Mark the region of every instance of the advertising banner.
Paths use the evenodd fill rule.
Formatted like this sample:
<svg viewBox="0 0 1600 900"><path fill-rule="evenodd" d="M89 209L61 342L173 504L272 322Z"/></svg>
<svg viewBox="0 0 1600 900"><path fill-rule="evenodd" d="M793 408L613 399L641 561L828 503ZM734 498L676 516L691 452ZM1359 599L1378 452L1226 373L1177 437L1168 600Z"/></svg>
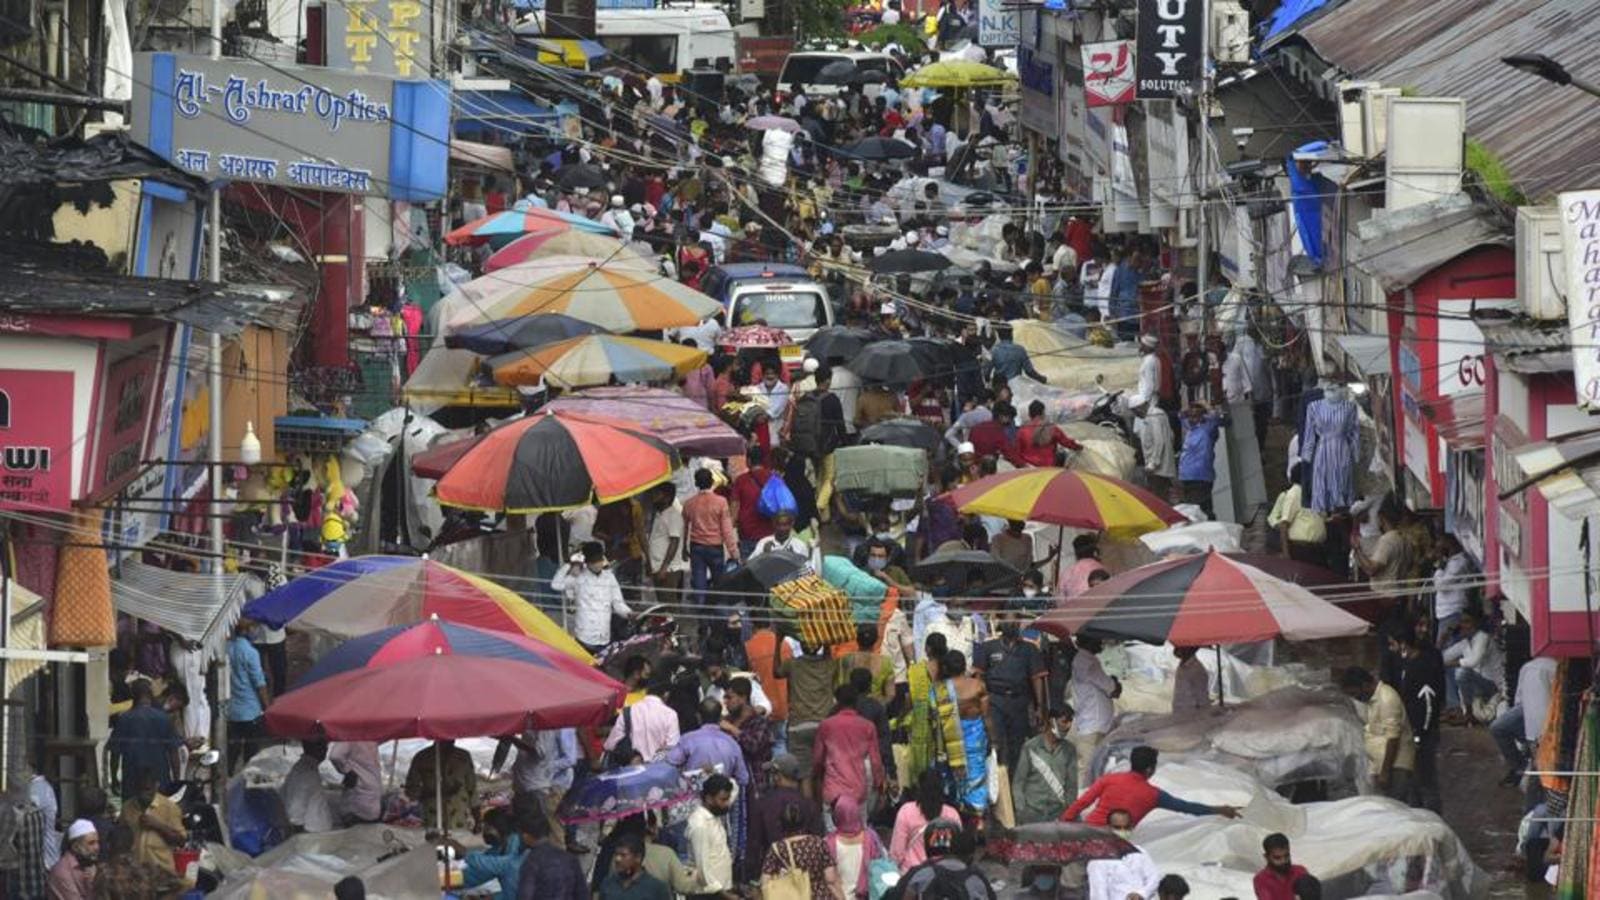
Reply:
<svg viewBox="0 0 1600 900"><path fill-rule="evenodd" d="M340 0L324 5L327 32L326 44L329 67L359 72L423 78L430 76L431 65L434 4L415 0Z"/></svg>
<svg viewBox="0 0 1600 900"><path fill-rule="evenodd" d="M1201 0L1139 0L1138 10L1136 64L1136 96L1140 99L1172 99L1187 87L1197 85L1202 76L1205 1Z"/></svg>
<svg viewBox="0 0 1600 900"><path fill-rule="evenodd" d="M1058 104L1055 99L1055 69L1051 63L1041 58L1030 48L1025 45L1019 48L1018 65L1020 80L1019 118L1023 127L1052 139L1057 139L1060 132Z"/></svg>
<svg viewBox="0 0 1600 900"><path fill-rule="evenodd" d="M1134 42L1125 40L1090 43L1082 45L1081 52L1085 81L1085 99L1088 107L1093 108L1131 103L1135 98Z"/></svg>
<svg viewBox="0 0 1600 900"><path fill-rule="evenodd" d="M1600 190L1561 193L1558 198L1565 264L1565 282L1577 402L1581 408L1592 411L1600 408Z"/></svg>
<svg viewBox="0 0 1600 900"><path fill-rule="evenodd" d="M1004 0L978 0L978 42L981 46L988 47L1017 46L1021 40L1019 16L1016 6Z"/></svg>
<svg viewBox="0 0 1600 900"><path fill-rule="evenodd" d="M74 372L0 369L0 509L31 511L70 509L73 453L72 431Z"/></svg>
<svg viewBox="0 0 1600 900"><path fill-rule="evenodd" d="M441 198L446 190L450 116L450 88L443 82L401 80L379 75L358 75L315 67L270 66L245 60L166 53L136 54L132 137L183 169L210 180L252 182L311 190L387 197L395 200L424 201Z"/></svg>

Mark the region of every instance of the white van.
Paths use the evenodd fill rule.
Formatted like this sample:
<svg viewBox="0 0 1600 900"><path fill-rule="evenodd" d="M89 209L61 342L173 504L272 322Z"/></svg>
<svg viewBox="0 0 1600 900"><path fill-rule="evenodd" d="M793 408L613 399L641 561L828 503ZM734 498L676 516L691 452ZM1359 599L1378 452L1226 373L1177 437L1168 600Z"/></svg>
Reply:
<svg viewBox="0 0 1600 900"><path fill-rule="evenodd" d="M719 5L696 4L656 8L596 10L596 41L604 47L618 66L642 73L647 70L668 82L679 81L683 72L692 68L714 68L724 61L731 72L737 60L735 33L727 15ZM544 28L544 13L541 9L515 27L519 36L542 36ZM609 61L602 59L598 65L606 65ZM557 39L563 35L543 35Z"/></svg>
<svg viewBox="0 0 1600 900"><path fill-rule="evenodd" d="M896 79L905 75L900 63L887 53L857 50L819 50L792 52L785 61L776 86L779 93L786 96L794 95L797 87L803 87L807 96L835 96L843 91L843 85L814 85L814 78L826 65L841 61L851 61L861 70L881 71ZM862 91L867 97L875 97L881 90L881 84L867 84Z"/></svg>

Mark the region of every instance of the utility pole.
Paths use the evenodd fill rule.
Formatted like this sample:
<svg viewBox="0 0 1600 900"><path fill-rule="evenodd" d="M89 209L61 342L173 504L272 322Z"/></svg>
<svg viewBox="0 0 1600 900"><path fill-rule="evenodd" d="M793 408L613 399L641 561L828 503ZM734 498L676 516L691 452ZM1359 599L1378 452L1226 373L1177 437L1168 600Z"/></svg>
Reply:
<svg viewBox="0 0 1600 900"><path fill-rule="evenodd" d="M213 331L208 335L209 441L209 484L213 516L209 518L213 583L219 614L226 600L224 569L224 524L220 516L223 478L222 361L222 343L220 333ZM220 290L223 280L221 260L221 186L213 184L209 196L208 262L209 278ZM218 680L219 714L215 718L222 763L216 770L223 773L221 783L227 784L227 721L226 704L230 677L227 654L223 654ZM211 0L210 9L211 58L218 61L222 56L222 0ZM214 792L222 820L226 821L226 789ZM223 842L231 847L228 829L223 828Z"/></svg>
<svg viewBox="0 0 1600 900"><path fill-rule="evenodd" d="M1202 0L1202 29L1201 82L1197 100L1199 149L1198 175L1196 188L1197 198L1197 283L1197 290L1203 303L1210 275L1210 243L1207 216L1206 186L1209 180L1210 163L1208 111L1212 87L1210 49L1211 28L1210 17L1210 0Z"/></svg>

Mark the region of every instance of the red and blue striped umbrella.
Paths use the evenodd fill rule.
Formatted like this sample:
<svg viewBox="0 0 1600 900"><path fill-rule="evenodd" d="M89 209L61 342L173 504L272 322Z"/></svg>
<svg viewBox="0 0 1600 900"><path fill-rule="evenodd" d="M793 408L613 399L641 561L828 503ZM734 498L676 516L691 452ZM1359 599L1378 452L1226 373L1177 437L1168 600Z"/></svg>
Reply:
<svg viewBox="0 0 1600 900"><path fill-rule="evenodd" d="M616 235L613 229L597 221L573 214L541 208L531 208L523 211L509 210L493 213L457 228L446 234L445 243L452 245L476 245L492 240L503 239L507 241L527 234L548 232L553 235L576 229L595 234Z"/></svg>
<svg viewBox="0 0 1600 900"><path fill-rule="evenodd" d="M344 642L320 659L292 690L275 700L266 713L267 728L276 736L353 741L379 741L415 736L435 740L513 734L532 728L547 729L603 724L620 706L626 689L621 683L532 638L432 620L379 630Z"/></svg>

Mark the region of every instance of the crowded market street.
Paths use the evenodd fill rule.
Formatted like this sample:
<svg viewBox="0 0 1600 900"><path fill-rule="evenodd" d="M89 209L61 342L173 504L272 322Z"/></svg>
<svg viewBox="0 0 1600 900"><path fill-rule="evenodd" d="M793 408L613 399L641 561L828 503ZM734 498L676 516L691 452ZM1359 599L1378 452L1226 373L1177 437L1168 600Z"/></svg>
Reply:
<svg viewBox="0 0 1600 900"><path fill-rule="evenodd" d="M499 898L503 900L1378 900L1600 897L1600 712L1591 520L1600 513L1600 187L1598 23L1580 0L800 0L530 0L51 4L21 0L0 19L0 681L0 898Z"/></svg>

